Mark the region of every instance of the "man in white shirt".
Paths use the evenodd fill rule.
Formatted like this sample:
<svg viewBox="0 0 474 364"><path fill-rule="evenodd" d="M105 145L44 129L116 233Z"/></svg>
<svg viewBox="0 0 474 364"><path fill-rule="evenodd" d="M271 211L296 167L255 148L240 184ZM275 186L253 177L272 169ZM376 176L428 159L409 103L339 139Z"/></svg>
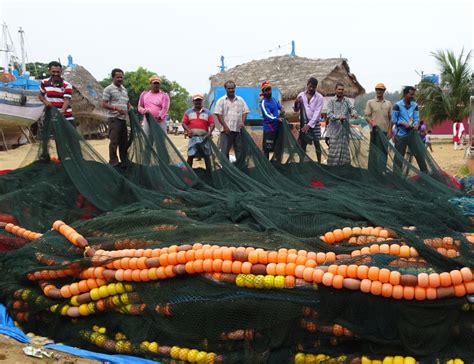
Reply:
<svg viewBox="0 0 474 364"><path fill-rule="evenodd" d="M229 159L229 151L233 146L236 159L239 159L241 151L241 137L240 130L245 124L246 117L249 112L249 109L242 97L234 95L236 86L234 81L227 81L224 85L227 93L217 101L214 111L214 113L217 117L216 126L220 133L219 146L222 153Z"/></svg>

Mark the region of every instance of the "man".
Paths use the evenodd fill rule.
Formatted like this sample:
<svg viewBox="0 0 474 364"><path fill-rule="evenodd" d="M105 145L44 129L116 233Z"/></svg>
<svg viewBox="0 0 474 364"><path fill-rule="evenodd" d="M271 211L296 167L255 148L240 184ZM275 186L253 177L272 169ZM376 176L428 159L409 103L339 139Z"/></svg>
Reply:
<svg viewBox="0 0 474 364"><path fill-rule="evenodd" d="M189 137L188 148L188 156L187 161L191 168L195 157L204 158L207 171L211 172L210 149L209 138L210 138L214 129L214 119L212 113L207 109L203 107L203 97L200 93L192 96L192 99L194 107L187 110L184 115L182 121L182 126Z"/></svg>
<svg viewBox="0 0 474 364"><path fill-rule="evenodd" d="M50 78L43 80L40 85L40 89L39 100L47 107L55 106L58 110L71 125L75 128L75 123L72 111L71 104L72 93L73 91L71 84L67 82L61 77L62 71L62 67L60 63L56 61L53 61L49 63L48 67Z"/></svg>
<svg viewBox="0 0 474 364"><path fill-rule="evenodd" d="M328 104L328 117L329 125L326 126L326 134L329 139L328 165L335 166L350 164L351 160L349 146L350 131L349 118L357 118L357 113L354 107L349 100L344 97L344 84L337 81L335 89L335 96L331 98Z"/></svg>
<svg viewBox="0 0 474 364"><path fill-rule="evenodd" d="M236 86L234 81L227 81L224 85L226 91L226 95L221 97L217 102L215 107L214 112L218 120L216 126L220 133L219 143L221 152L229 159L229 152L232 147L234 148L236 159L239 159L241 151L241 137L240 130L245 124L246 117L249 112L249 108L245 102L241 97L235 95L235 90Z"/></svg>
<svg viewBox="0 0 474 364"><path fill-rule="evenodd" d="M109 145L109 164L116 167L119 163L119 160L117 156L117 148L119 149L120 163L124 163L127 159L128 141L128 136L126 119L130 105L127 91L123 85L123 78L124 74L122 70L116 68L111 71L112 80L112 84L108 86L104 89L102 101L102 107L108 110L108 134L110 142Z"/></svg>
<svg viewBox="0 0 474 364"><path fill-rule="evenodd" d="M278 136L279 128L281 122L280 115L284 115L284 111L281 105L276 99L272 97L272 88L269 82L265 81L261 84L261 89L263 94L263 98L260 103L263 119L263 135L262 150L267 159L269 159L269 153L274 151L275 143Z"/></svg>
<svg viewBox="0 0 474 364"><path fill-rule="evenodd" d="M322 153L320 144L321 132L320 119L324 101L324 99L322 95L316 91L318 83L317 79L313 77L308 79L306 90L300 93L295 101L294 107L294 111L300 112L300 125L301 127L299 141L302 148L306 153L307 144L314 144L318 162L321 163L321 157Z"/></svg>
<svg viewBox="0 0 474 364"><path fill-rule="evenodd" d="M138 110L140 114L144 115L143 128L146 135L150 135L150 128L146 116L148 114L154 117L158 124L165 134L167 133L167 127L166 122L168 109L169 111L170 101L168 94L160 90L161 82L161 78L156 75L149 77L150 85L150 90L141 93L138 105Z"/></svg>
<svg viewBox="0 0 474 364"><path fill-rule="evenodd" d="M395 136L394 134L395 149L400 153L401 157L398 155L395 156L395 167L400 169L402 165L402 159L405 155L408 147L410 147L410 151L415 157L421 171L427 172L427 165L420 149L416 147L418 135L412 133L413 130L418 130L420 121L418 106L414 100L415 88L411 86L406 86L403 91L403 99L394 104L392 111L392 122L395 127ZM411 136L417 136L415 138Z"/></svg>
<svg viewBox="0 0 474 364"><path fill-rule="evenodd" d="M373 172L381 172L385 169L387 161L387 147L383 143L379 136L379 132L383 133L390 140L392 136L392 128L391 117L392 103L384 98L384 94L386 90L384 83L378 83L375 87L376 97L367 102L365 110L365 118L371 127L368 168Z"/></svg>

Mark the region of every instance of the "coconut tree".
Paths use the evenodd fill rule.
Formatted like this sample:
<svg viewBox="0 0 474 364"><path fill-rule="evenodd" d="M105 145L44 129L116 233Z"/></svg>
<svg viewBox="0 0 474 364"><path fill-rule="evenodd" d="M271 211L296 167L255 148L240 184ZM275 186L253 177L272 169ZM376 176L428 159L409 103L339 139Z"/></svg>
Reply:
<svg viewBox="0 0 474 364"><path fill-rule="evenodd" d="M426 80L422 80L418 86L418 101L421 106L421 115L428 120L431 125L437 124L449 119L453 121L459 121L470 114L470 97L472 89L472 75L470 67L471 51L465 55L463 50L460 55L456 57L455 52L439 50L430 54L437 60L440 70L440 84L436 85L430 81Z"/></svg>

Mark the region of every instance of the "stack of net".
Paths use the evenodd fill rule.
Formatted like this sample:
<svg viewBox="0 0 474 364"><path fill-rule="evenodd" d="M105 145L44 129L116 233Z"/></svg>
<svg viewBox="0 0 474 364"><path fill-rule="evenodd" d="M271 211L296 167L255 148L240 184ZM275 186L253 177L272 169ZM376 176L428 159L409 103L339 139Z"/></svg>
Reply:
<svg viewBox="0 0 474 364"><path fill-rule="evenodd" d="M343 127L341 136L349 140L351 164L328 167L325 147L321 164L313 162L314 151L302 152L288 124L283 124L272 160L267 160L246 130L242 132L243 153L235 163L230 163L211 141L211 170L189 168L182 155L152 119L150 135L144 135L136 115L130 114L130 160L113 169L55 110L47 110L40 137L27 166L0 177L0 211L12 224L0 233L0 241L18 249L0 255L0 300L24 330L91 350L131 354L161 361L248 363L360 362L398 356L429 363L459 358L473 362L474 308L468 299L474 290L473 265L472 222L447 200L462 196L426 151L417 134L411 135L410 155L423 157L422 170L401 157L382 134L375 135L379 148L372 147L366 135Z"/></svg>

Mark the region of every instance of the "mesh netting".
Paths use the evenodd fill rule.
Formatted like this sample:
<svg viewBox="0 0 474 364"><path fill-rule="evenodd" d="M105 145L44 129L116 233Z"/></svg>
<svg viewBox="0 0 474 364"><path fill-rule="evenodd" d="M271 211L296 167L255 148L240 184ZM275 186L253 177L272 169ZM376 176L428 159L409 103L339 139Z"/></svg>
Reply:
<svg viewBox="0 0 474 364"><path fill-rule="evenodd" d="M0 177L0 217L12 224L0 233L0 243L16 249L0 255L0 298L24 330L92 350L125 353L165 361L249 363L359 362L363 360L380 360L388 356L410 356L427 363L460 357L469 362L473 361L474 318L468 296L474 292L472 268L474 260L470 220L447 200L462 196L447 175L441 171L416 134L410 134L408 160L402 158L382 133L371 134L344 125L338 137L346 140L352 162L342 165L327 166L328 148L323 142L322 162L317 164L313 146L307 146L308 154L301 149L288 123L282 123L272 160L266 159L252 134L242 131L243 151L236 163L230 163L211 140L210 170L190 168L175 146L151 118L149 135L144 134L134 113L130 114L131 139L128 160L113 168L54 110L47 110L39 140L24 167ZM417 159L418 167L408 162Z"/></svg>

